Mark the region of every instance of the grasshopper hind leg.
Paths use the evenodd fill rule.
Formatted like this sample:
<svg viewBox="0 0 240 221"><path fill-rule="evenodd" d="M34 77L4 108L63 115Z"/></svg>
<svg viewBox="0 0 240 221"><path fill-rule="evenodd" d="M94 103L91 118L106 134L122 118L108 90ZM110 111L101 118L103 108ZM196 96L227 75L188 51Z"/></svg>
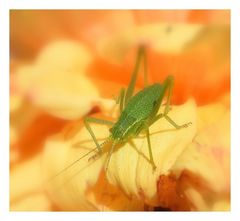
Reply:
<svg viewBox="0 0 240 221"><path fill-rule="evenodd" d="M189 122L181 125L177 125L179 124L175 123L175 121L173 121L168 115L165 115L164 118L172 125L177 129L186 128L193 123Z"/></svg>
<svg viewBox="0 0 240 221"><path fill-rule="evenodd" d="M133 72L132 77L131 79L128 87L125 94L124 105L125 106L126 106L129 100L133 95L136 83L137 78L141 64L141 60L143 59L144 73L144 87L146 87L148 83L147 82L147 60L146 56L145 47L144 46L140 46L138 50L137 57L135 65Z"/></svg>
<svg viewBox="0 0 240 221"><path fill-rule="evenodd" d="M122 88L121 89L119 95L116 100L116 104L119 104L120 112L121 114L122 112L126 106L130 98L133 96L135 88L136 82L140 67L141 63L141 59L143 59L144 78L144 87L146 87L148 85L147 80L147 59L145 51L145 48L142 46L140 46L138 50L137 57L135 64L134 70L129 84L127 88L128 89Z"/></svg>
<svg viewBox="0 0 240 221"><path fill-rule="evenodd" d="M174 79L173 76L169 75L165 81L164 84L165 90L167 90L168 91L166 104L163 115L166 120L177 129L185 128L189 126L192 123L190 122L186 123L181 125L179 125L173 120L168 116L168 114L171 109L170 105L170 101L172 96L173 87L174 83Z"/></svg>

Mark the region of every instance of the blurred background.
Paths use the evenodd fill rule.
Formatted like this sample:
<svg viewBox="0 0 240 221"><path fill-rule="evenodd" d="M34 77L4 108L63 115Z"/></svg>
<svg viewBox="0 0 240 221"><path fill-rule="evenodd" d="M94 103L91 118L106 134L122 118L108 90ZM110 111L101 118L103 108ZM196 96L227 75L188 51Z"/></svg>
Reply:
<svg viewBox="0 0 240 221"><path fill-rule="evenodd" d="M38 10L28 11L21 10L17 11L11 11L10 36L10 47L12 64L22 61L32 61L37 57L42 49L51 43L61 40L72 40L80 43L91 52L93 61L88 69L88 75L100 77L103 79L125 83L128 79L126 72L131 70L135 57L134 51L139 44L146 44L148 48L148 68L153 81L158 81L164 79L168 74L179 75L182 78L176 78L176 91L184 82L186 76L191 83L188 87L181 88L182 92L178 97L173 99L181 101L191 93L202 103L212 100L219 96L219 91L223 89L229 89L229 68L230 24L229 11L213 10L196 10L160 11L156 10L146 11L137 10L129 11L114 10L106 11L74 11L48 10L44 11ZM206 92L211 89L211 93ZM219 76L214 78L215 74ZM201 77L201 83L198 82Z"/></svg>
<svg viewBox="0 0 240 221"><path fill-rule="evenodd" d="M147 64L150 83L161 82L171 73L175 78L172 104L181 104L191 97L195 99L197 105L201 106L213 103L223 99L229 102L230 96L230 10L224 10L10 10L10 17L10 160L10 203L11 210L65 210L51 200L42 185L41 156L45 143L48 138L64 129L68 125L77 121L83 116L99 107L100 98L110 99L117 95L120 87L128 84L135 62L136 52L139 45L145 45L147 52ZM137 85L140 89L143 84L143 78L140 74Z"/></svg>

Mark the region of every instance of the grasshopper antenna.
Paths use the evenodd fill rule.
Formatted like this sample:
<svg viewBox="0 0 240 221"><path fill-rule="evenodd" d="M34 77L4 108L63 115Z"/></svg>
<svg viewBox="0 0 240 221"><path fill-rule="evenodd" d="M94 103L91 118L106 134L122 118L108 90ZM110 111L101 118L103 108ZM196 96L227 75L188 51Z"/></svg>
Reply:
<svg viewBox="0 0 240 221"><path fill-rule="evenodd" d="M48 182L52 181L54 179L66 171L73 166L82 159L89 155L90 153L95 152L100 148L96 147L95 148L91 150L85 154L81 157L76 160L62 170L60 171L49 179ZM108 142L109 140L108 138L107 140L100 144L100 146L102 146Z"/></svg>

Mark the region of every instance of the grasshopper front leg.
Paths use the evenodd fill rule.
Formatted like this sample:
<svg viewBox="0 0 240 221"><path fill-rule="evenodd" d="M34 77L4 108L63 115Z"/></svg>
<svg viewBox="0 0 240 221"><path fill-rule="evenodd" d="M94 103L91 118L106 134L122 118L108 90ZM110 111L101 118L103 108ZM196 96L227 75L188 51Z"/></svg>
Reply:
<svg viewBox="0 0 240 221"><path fill-rule="evenodd" d="M150 137L149 128L146 129L146 134L147 138L148 148L150 160L151 165L152 165L154 171L156 169L156 165L155 165L153 157L151 144Z"/></svg>
<svg viewBox="0 0 240 221"><path fill-rule="evenodd" d="M114 123L110 121L106 120L100 119L89 117L85 117L83 123L84 121L84 124L86 128L90 134L93 140L96 145L96 146L98 149L99 153L102 153L101 145L99 144L95 135L89 124L90 122L100 124L111 126L115 124Z"/></svg>

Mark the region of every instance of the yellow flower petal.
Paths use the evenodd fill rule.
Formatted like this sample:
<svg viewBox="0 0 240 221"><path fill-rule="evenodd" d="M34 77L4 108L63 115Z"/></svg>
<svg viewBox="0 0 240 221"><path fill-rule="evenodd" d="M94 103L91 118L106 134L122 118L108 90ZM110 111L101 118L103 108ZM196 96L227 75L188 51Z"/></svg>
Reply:
<svg viewBox="0 0 240 221"><path fill-rule="evenodd" d="M189 127L178 130L174 129L164 118L152 125L150 132L152 133L151 137L154 159L157 166L155 173L153 173L152 167L146 158L148 158L148 149L145 137L133 139L133 141L140 152L147 157L144 157L135 150L128 143L118 149L112 154L108 170L107 178L101 177L101 173L106 157L106 151L102 156L95 160L90 158L97 152L92 153L81 159L75 164L68 168L68 165L82 157L95 147L95 145L89 133L83 126L78 133L68 140L66 133L47 142L45 156L44 160L48 178L58 174L58 172L65 168L61 173L49 181L48 189L54 200L60 204L62 208L69 210L102 210L103 208L109 210L133 210L143 209L143 203L147 202L153 205L157 204L157 191L156 187L159 174L168 173L171 168L179 156L191 141L196 131L196 109L194 101L190 101L183 105L178 107L173 107L169 115L180 125L186 123L193 122ZM99 142L104 141L109 135L108 127L102 125L92 124L92 128ZM100 181L104 183L97 188L93 187ZM103 148L111 148L111 142ZM111 201L107 200L108 196L112 196ZM100 197L101 200L96 200Z"/></svg>
<svg viewBox="0 0 240 221"><path fill-rule="evenodd" d="M34 196L37 193L44 193L42 178L41 165L41 160L40 155L38 155L30 160L20 163L13 168L10 173L11 177L10 182L10 199L11 203L10 208L13 210L18 209L25 210L29 210L29 203L20 203L22 201L29 200L26 198ZM41 205L36 205L32 207L38 208L36 207L40 206L41 208ZM22 205L21 206L17 204L19 203Z"/></svg>
<svg viewBox="0 0 240 221"><path fill-rule="evenodd" d="M17 202L12 204L11 207L11 211L51 211L51 207L52 205L49 199L45 193L35 193L37 194L32 194L30 195L25 197Z"/></svg>
<svg viewBox="0 0 240 221"><path fill-rule="evenodd" d="M101 55L114 63L120 63L124 55L128 52L130 48L138 44L146 44L153 47L157 51L163 53L179 54L194 38L199 35L204 26L199 24L180 24L158 23L154 24L140 25L130 29L125 29L125 30L106 37L99 40L97 47Z"/></svg>
<svg viewBox="0 0 240 221"><path fill-rule="evenodd" d="M230 204L230 151L230 114L228 106L224 105L220 103L213 104L198 108L198 131L192 144L187 147L172 169L178 174L185 169L197 175L204 181L205 185L208 189L204 191L204 189L200 190L192 190L190 186L186 191L189 199L198 210L215 210L218 208L217 204L223 201L228 204ZM206 191L209 193L206 195Z"/></svg>
<svg viewBox="0 0 240 221"><path fill-rule="evenodd" d="M18 95L14 95L16 94L10 96L10 113L12 113L20 109L22 104L23 100L22 96Z"/></svg>
<svg viewBox="0 0 240 221"><path fill-rule="evenodd" d="M58 206L64 210L88 211L105 210L117 211L130 210L143 210L143 202L129 199L117 186L113 186L108 183L105 177L101 176L101 172L104 160L104 156L93 162L87 162L92 155L89 155L82 159L70 168L63 172L59 175L55 176L60 170L65 168L79 158L89 152L94 146L94 144L86 129L82 129L78 135L73 140L64 142L56 138L48 142L47 141L44 160L45 170L45 174L47 178L47 189L52 199ZM100 126L100 135L107 136L107 128ZM50 176L52 179L48 180ZM76 140L77 137L80 140Z"/></svg>
<svg viewBox="0 0 240 221"><path fill-rule="evenodd" d="M36 65L47 67L51 69L62 71L66 71L79 72L83 73L87 70L86 69L91 62L93 57L92 55L84 45L78 42L76 42L68 40L60 40L52 43L48 45L41 51L36 60Z"/></svg>
<svg viewBox="0 0 240 221"><path fill-rule="evenodd" d="M95 104L99 98L99 94L96 88L90 81L90 80L81 73L76 72L62 71L50 69L48 67L38 66L30 66L28 67L24 67L17 72L16 81L17 87L30 98L33 104L58 117L68 119L78 119L89 111Z"/></svg>
<svg viewBox="0 0 240 221"><path fill-rule="evenodd" d="M148 147L146 137L133 139L132 141L138 149L143 155L137 153L132 146L128 143L112 154L108 173L110 182L120 186L129 195L134 195L140 198L143 197L144 201L154 205L157 205L157 188L156 184L158 179L161 174L167 174L183 151L192 140L196 132L196 107L194 102L190 99L185 105L173 107L169 114L172 119L180 125L190 122L193 123L187 128L177 130L168 122L163 118L154 123L150 128L150 132L152 135L150 136L154 160L157 167L156 171L153 174L152 166L145 158L149 159Z"/></svg>

